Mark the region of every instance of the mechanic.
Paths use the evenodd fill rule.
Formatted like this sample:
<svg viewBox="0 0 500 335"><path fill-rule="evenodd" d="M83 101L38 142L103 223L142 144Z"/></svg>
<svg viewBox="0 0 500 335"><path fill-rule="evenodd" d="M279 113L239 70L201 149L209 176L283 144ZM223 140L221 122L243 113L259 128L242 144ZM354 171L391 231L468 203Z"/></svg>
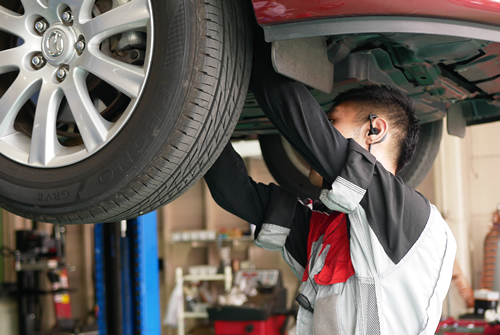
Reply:
<svg viewBox="0 0 500 335"><path fill-rule="evenodd" d="M261 107L276 127L312 167L310 177L312 183L323 187L320 198L322 202L303 202L294 194L274 184L266 185L254 182L248 175L243 161L229 143L205 177L213 197L220 206L256 226L255 244L268 250L281 251L286 262L302 282L302 292L297 299L300 304L296 328L296 334L434 334L441 315L442 302L449 288L456 249L456 242L449 228L435 207L423 196L406 185L396 174L411 160L418 138L418 120L415 114L413 101L403 93L389 87L372 85L346 91L338 95L330 112L326 115L304 85L279 75L273 70L270 60L270 46L257 37L254 53L251 88Z"/></svg>

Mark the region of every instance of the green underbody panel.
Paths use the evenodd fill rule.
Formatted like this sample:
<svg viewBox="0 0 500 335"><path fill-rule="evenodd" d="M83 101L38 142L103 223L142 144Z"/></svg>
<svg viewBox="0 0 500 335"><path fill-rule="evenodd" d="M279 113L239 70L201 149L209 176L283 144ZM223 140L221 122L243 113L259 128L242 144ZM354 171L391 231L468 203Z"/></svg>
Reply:
<svg viewBox="0 0 500 335"><path fill-rule="evenodd" d="M325 111L329 110L337 93L364 84L386 84L399 88L414 99L417 104L417 113L422 123L432 122L443 118L451 105L457 103L461 105L467 125L496 121L500 116L500 43L445 36L417 34L361 34L357 35L330 36L327 40L329 60L335 64L334 89L329 95L315 90L310 90ZM276 132L256 102L253 94L249 92L234 136Z"/></svg>

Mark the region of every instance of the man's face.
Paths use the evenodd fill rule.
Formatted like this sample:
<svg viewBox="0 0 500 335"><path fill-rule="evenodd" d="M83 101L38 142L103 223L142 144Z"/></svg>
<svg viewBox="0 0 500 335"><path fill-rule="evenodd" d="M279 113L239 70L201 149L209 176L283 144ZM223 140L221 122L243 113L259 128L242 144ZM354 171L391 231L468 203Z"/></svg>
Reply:
<svg viewBox="0 0 500 335"><path fill-rule="evenodd" d="M336 107L327 114L327 117L335 128L346 138L352 138L359 143L362 138L360 130L361 130L357 117L358 112L353 106L347 102Z"/></svg>
<svg viewBox="0 0 500 335"><path fill-rule="evenodd" d="M346 138L353 138L356 142L361 143L363 133L361 132L362 126L361 129L359 123L357 120L357 112L352 105L347 102L337 106L327 114L327 117L335 128ZM318 187L322 187L323 179L316 171L311 168L309 175L309 181L314 185Z"/></svg>

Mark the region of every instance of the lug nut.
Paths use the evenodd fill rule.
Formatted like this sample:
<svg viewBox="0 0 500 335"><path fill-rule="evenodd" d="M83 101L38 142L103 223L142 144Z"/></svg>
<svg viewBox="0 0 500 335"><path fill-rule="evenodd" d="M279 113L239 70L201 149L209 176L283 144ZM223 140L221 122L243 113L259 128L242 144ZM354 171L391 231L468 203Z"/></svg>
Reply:
<svg viewBox="0 0 500 335"><path fill-rule="evenodd" d="M83 52L85 48L85 42L82 40L79 41L75 43L77 44L75 45L76 49L80 52Z"/></svg>
<svg viewBox="0 0 500 335"><path fill-rule="evenodd" d="M38 55L37 55L32 58L32 63L35 68L40 68L44 65L45 61L45 60L42 56Z"/></svg>
<svg viewBox="0 0 500 335"><path fill-rule="evenodd" d="M71 23L73 20L73 16L71 12L72 11L66 10L68 11L63 12L62 17L63 21L65 21L67 23Z"/></svg>
<svg viewBox="0 0 500 335"><path fill-rule="evenodd" d="M64 80L67 74L67 70L65 68L61 68L57 70L56 75L58 79L62 81L63 80Z"/></svg>
<svg viewBox="0 0 500 335"><path fill-rule="evenodd" d="M35 29L41 34L43 34L47 28L47 23L45 21L41 20L40 20L35 23Z"/></svg>

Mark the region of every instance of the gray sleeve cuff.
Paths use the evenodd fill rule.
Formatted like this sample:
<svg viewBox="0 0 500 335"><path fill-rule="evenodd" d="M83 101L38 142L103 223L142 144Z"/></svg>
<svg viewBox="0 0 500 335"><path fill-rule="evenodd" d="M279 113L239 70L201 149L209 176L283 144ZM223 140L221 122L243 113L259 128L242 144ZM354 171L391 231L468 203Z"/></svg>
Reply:
<svg viewBox="0 0 500 335"><path fill-rule="evenodd" d="M272 251L281 251L285 244L287 238L290 232L290 229L276 225L267 223L262 225L261 231L259 233L254 243L259 247Z"/></svg>

